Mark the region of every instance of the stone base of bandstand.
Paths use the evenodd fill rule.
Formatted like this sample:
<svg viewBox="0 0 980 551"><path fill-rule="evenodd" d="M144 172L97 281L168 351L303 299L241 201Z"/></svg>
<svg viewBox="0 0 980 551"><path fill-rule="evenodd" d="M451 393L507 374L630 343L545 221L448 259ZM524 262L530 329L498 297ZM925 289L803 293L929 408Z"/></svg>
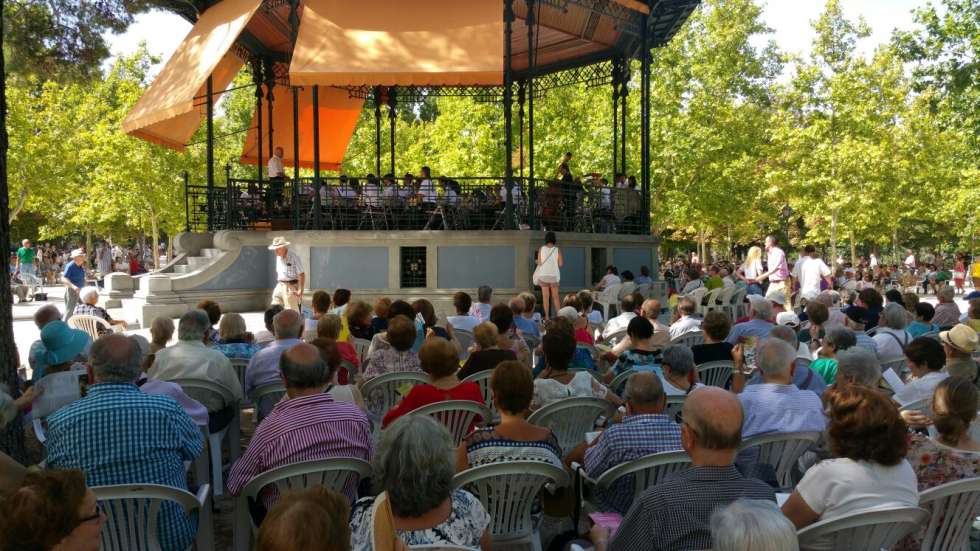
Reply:
<svg viewBox="0 0 980 551"><path fill-rule="evenodd" d="M534 254L543 243L544 231L302 231L220 231L213 233L182 233L175 237L176 258L159 271L133 278L123 274L111 274L106 281L106 301L120 301L129 319L138 319L144 328L157 316L178 317L204 299L216 300L226 312L262 311L269 305L275 280L275 254L267 248L275 236L284 236L302 260L306 271L304 302L308 305L314 290L351 289L356 299L370 301L383 296L411 301L421 297L432 301L440 317L453 313L452 295L461 289L476 299L476 287L489 284L494 290L494 302L503 301L523 291L532 290L531 277L534 267ZM641 265L649 266L654 278L659 271L656 236L571 233L557 234L564 261L560 289L561 294L589 287L604 274L607 263L638 274Z"/></svg>

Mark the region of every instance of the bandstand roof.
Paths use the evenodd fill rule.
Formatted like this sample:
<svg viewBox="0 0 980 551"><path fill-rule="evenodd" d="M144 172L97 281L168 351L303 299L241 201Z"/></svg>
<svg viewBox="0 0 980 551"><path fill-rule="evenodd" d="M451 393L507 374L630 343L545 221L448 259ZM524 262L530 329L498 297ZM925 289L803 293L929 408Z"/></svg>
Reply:
<svg viewBox="0 0 980 551"><path fill-rule="evenodd" d="M182 149L200 124L204 111L204 85L209 74L214 76L214 92L224 91L244 62L256 60L271 62L278 85L361 87L380 86L448 87L455 86L499 86L503 83L504 53L503 0L173 0L172 9L196 24L123 123L126 132L175 149ZM701 0L535 0L535 65L531 71L528 61L527 5L525 0L512 1L516 19L512 25L511 62L515 78L538 77L623 56L637 56L644 16L648 14L648 30L653 47L667 43ZM291 113L290 94L279 92L273 114L276 134L291 136L280 143L291 142L292 116L279 123L281 107ZM324 105L328 112L321 119L322 129L346 128L346 120L330 119L347 110ZM312 161L301 151L301 167ZM242 159L256 158L247 147ZM321 103L328 96L321 87Z"/></svg>

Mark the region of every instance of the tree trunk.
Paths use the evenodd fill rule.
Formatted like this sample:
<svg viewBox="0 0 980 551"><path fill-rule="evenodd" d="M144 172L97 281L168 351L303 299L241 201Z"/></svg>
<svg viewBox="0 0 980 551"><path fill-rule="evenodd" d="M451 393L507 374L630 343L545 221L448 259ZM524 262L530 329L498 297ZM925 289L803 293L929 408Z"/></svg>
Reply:
<svg viewBox="0 0 980 551"><path fill-rule="evenodd" d="M897 229L893 231L892 242L893 264L901 264L901 259L898 247L898 233Z"/></svg>
<svg viewBox="0 0 980 551"><path fill-rule="evenodd" d="M92 231L90 227L85 227L85 246L86 254L89 255L91 262L91 256L93 253L92 235Z"/></svg>
<svg viewBox="0 0 980 551"><path fill-rule="evenodd" d="M153 270L159 270L158 237L158 226L156 217L151 211L150 217L152 244L153 266Z"/></svg>
<svg viewBox="0 0 980 551"><path fill-rule="evenodd" d="M830 242L832 262L836 263L838 255L837 242L837 213L836 209L832 212L831 221L830 238Z"/></svg>
<svg viewBox="0 0 980 551"><path fill-rule="evenodd" d="M0 277L0 383L6 384L13 397L19 396L17 367L18 369L19 359L14 338L12 313L13 295L8 290L10 286L9 270L2 270ZM4 14L4 2L0 1L0 244L7 248L11 242L8 195L8 168L7 163L8 137L6 125L7 113L3 43ZM17 417L0 430L0 450L24 463L27 459L24 437L23 419L19 413Z"/></svg>
<svg viewBox="0 0 980 551"><path fill-rule="evenodd" d="M856 244L855 237L853 230L849 232L851 262L852 266L856 266L857 264Z"/></svg>

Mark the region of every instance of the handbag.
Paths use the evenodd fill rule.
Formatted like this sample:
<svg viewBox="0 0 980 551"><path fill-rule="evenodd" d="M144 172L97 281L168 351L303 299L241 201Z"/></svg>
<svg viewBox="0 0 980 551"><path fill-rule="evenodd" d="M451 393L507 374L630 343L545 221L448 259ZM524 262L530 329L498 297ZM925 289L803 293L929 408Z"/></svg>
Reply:
<svg viewBox="0 0 980 551"><path fill-rule="evenodd" d="M375 499L372 512L372 525L371 538L374 551L408 551L408 547L398 536L394 526L394 521L390 503L386 492L382 492Z"/></svg>
<svg viewBox="0 0 980 551"><path fill-rule="evenodd" d="M554 253L556 247L553 247L546 259L539 264L538 264L532 274L532 284L535 286L541 286L541 282L548 283L555 283L550 281L542 281L541 270L544 265L551 257Z"/></svg>

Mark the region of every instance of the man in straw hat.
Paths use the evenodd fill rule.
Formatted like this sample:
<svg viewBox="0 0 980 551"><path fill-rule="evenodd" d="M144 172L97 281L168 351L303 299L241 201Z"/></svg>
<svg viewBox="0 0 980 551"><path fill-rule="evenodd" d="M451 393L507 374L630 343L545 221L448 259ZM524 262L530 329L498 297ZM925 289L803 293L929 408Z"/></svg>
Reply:
<svg viewBox="0 0 980 551"><path fill-rule="evenodd" d="M939 332L939 340L943 345L946 356L945 370L952 376L959 376L967 378L976 383L978 378L978 365L970 356L978 350L978 334L970 327L964 324L958 324L948 331Z"/></svg>
<svg viewBox="0 0 980 551"><path fill-rule="evenodd" d="M272 294L272 304L278 304L288 309L300 310L305 282L305 272L299 255L289 249L290 244L283 236L275 237L269 249L275 251L276 257L276 267L277 283Z"/></svg>
<svg viewBox="0 0 980 551"><path fill-rule="evenodd" d="M84 250L79 248L71 251L70 256L71 261L67 263L64 269L61 281L65 285L66 289L64 298L65 304L65 309L64 320L67 322L72 316L79 300L79 293L81 288L85 286L85 279L86 277L84 265L86 260L86 255Z"/></svg>

